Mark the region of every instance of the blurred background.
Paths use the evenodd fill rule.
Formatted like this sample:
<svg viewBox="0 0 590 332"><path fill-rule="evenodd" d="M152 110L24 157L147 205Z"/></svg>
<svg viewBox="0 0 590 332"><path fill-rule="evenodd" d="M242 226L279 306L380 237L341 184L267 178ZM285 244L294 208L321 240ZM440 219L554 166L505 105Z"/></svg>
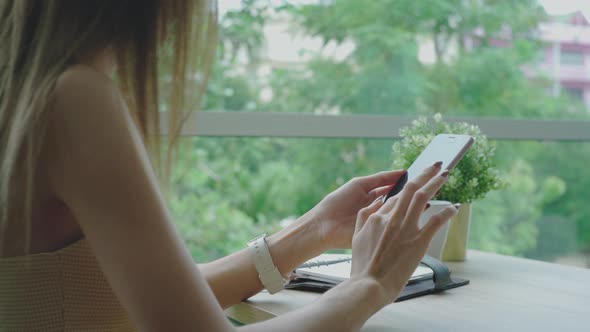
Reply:
<svg viewBox="0 0 590 332"><path fill-rule="evenodd" d="M542 0L442 0L430 1L396 0L365 1L351 0L280 1L266 0L220 1L220 36L217 59L204 106L193 105L195 109L219 113L236 128L240 128L240 112L264 113L259 126L272 126L271 117L278 114L328 115L335 121L350 114L392 116L392 121L440 112L444 117L478 120L501 119L510 127L504 136L500 127L492 138L497 144L495 161L510 185L474 203L469 248L590 268L590 139L587 134L553 135L540 133L516 139L514 134L528 129L532 124L550 129L557 123L578 123L590 125L590 1ZM399 133L393 128L390 137L371 138L371 128L360 128L358 137L328 138L336 135L281 134L281 130L271 136L231 134L189 133L183 136L180 158L173 171L173 184L169 201L178 226L196 260L208 261L243 248L248 240L262 233L269 233L298 218L326 195L352 177L390 169L395 157L390 149Z"/></svg>

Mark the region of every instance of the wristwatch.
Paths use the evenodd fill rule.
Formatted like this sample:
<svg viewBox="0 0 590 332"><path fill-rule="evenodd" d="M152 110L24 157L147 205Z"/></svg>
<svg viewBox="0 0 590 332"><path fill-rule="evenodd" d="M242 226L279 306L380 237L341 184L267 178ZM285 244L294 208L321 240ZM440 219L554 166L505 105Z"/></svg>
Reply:
<svg viewBox="0 0 590 332"><path fill-rule="evenodd" d="M281 291L288 282L288 280L283 277L278 269L273 262L265 238L267 234L263 234L248 242L249 251L252 255L254 262L260 281L270 294L274 294Z"/></svg>

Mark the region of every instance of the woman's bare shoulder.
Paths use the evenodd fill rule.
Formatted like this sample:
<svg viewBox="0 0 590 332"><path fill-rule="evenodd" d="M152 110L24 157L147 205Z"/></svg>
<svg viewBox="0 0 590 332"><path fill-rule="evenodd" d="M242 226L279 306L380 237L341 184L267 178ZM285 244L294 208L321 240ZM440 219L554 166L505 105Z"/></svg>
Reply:
<svg viewBox="0 0 590 332"><path fill-rule="evenodd" d="M115 101L120 102L120 98L118 90L112 80L104 74L89 66L80 64L68 68L57 78L51 97L52 109L57 110L66 111L72 109L83 112L86 109L93 108L94 105L103 105Z"/></svg>
<svg viewBox="0 0 590 332"><path fill-rule="evenodd" d="M116 131L124 135L133 129L133 123L121 94L117 86L109 77L89 66L83 65L75 65L63 72L57 80L50 99L49 130L54 132L58 136L71 142L71 138L79 139L78 143L85 143L89 140L100 139L106 135L113 135ZM60 134L62 134L69 134L68 138Z"/></svg>
<svg viewBox="0 0 590 332"><path fill-rule="evenodd" d="M69 68L58 78L50 100L48 119L46 148L48 159L47 167L60 172L67 167L89 167L87 162L100 156L101 160L94 160L95 164L106 162L112 162L122 155L116 151L124 146L138 147L139 140L135 138L134 124L117 87L107 76L87 66L80 65ZM89 154L94 155L91 159Z"/></svg>

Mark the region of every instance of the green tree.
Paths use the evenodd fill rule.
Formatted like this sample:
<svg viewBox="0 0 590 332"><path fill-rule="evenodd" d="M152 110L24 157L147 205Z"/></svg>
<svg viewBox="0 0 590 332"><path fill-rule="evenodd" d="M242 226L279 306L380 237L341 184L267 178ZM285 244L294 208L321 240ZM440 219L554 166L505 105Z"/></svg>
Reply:
<svg viewBox="0 0 590 332"><path fill-rule="evenodd" d="M524 76L521 66L536 57L537 43L529 36L544 15L536 1L532 0L515 2L510 0L477 2L457 0L448 0L432 2L404 0L370 1L339 0L331 2L287 7L297 25L297 29L311 36L321 38L325 44L350 42L355 45L354 51L343 62L319 56L303 69L289 73L279 72L275 88L279 109L288 109L289 105L282 101L297 99L302 110L314 111L319 107L336 108L343 112L360 113L418 114L440 112L445 113L496 116L557 116L558 103L546 94L541 83L533 84ZM436 61L433 65L422 64L418 58L419 45L429 39L434 45ZM513 37L512 47L489 47L490 42ZM466 48L466 40L477 47L474 51ZM452 59L448 53L457 53ZM450 45L457 45L453 51Z"/></svg>
<svg viewBox="0 0 590 332"><path fill-rule="evenodd" d="M539 185L535 179L532 166L522 159L518 159L512 163L507 178L511 186L510 190L491 192L484 201L474 205L473 218L470 240L471 244L479 249L511 255L523 255L534 250L537 246L538 231L537 222L542 216L543 205L554 200L564 194L566 185L563 180L553 176L547 178Z"/></svg>

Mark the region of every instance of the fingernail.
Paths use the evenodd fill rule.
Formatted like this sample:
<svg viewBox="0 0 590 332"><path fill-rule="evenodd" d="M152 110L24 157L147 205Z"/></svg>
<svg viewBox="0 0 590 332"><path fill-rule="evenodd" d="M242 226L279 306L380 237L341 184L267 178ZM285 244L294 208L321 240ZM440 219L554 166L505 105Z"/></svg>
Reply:
<svg viewBox="0 0 590 332"><path fill-rule="evenodd" d="M434 163L433 166L438 168L441 167L443 162L442 161L438 161Z"/></svg>
<svg viewBox="0 0 590 332"><path fill-rule="evenodd" d="M446 170L440 175L444 178L448 177L449 173L450 173L449 170Z"/></svg>
<svg viewBox="0 0 590 332"><path fill-rule="evenodd" d="M434 196L438 196L440 193L440 188L435 194Z"/></svg>
<svg viewBox="0 0 590 332"><path fill-rule="evenodd" d="M459 203L455 204L454 207L458 210L461 206L461 204Z"/></svg>
<svg viewBox="0 0 590 332"><path fill-rule="evenodd" d="M425 211L432 205L429 203L427 203L424 210Z"/></svg>
<svg viewBox="0 0 590 332"><path fill-rule="evenodd" d="M379 197L375 199L373 203L377 202L383 199L384 195L383 195L379 196Z"/></svg>

